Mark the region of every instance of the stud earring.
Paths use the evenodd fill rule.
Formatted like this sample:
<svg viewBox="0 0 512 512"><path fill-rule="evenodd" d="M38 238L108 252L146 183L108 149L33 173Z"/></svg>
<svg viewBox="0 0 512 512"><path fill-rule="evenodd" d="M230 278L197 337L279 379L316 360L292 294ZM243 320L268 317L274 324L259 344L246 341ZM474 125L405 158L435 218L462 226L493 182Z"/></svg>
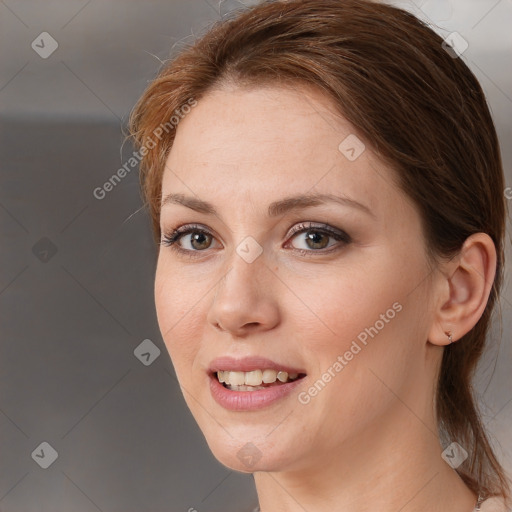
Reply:
<svg viewBox="0 0 512 512"><path fill-rule="evenodd" d="M449 332L445 332L445 333L447 336L450 344L453 343L453 340L451 331L447 331Z"/></svg>

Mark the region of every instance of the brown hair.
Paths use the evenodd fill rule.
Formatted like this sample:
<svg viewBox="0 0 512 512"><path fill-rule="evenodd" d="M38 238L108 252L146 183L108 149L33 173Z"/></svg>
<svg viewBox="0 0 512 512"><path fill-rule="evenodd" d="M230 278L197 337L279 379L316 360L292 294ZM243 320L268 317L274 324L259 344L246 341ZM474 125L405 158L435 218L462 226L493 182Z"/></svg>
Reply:
<svg viewBox="0 0 512 512"><path fill-rule="evenodd" d="M228 19L215 23L200 39L184 48L164 66L137 103L130 117L130 131L138 149L158 139L150 151L146 151L140 166L142 191L152 217L155 239L160 240L159 214L164 166L174 139L175 130L160 130L171 117L182 113L183 106L199 99L213 88L228 82L241 85L308 84L318 88L334 100L341 114L350 122L381 157L396 169L399 183L405 193L412 198L421 215L429 254L433 259L456 255L466 238L474 233L485 232L493 239L497 252L497 272L485 311L473 329L457 342L445 348L436 393L436 411L441 440L447 443L455 440L468 451L469 457L457 470L466 484L476 493L509 497L509 482L488 441L473 394L471 380L484 347L491 314L502 284L504 257L503 248L506 214L503 173L497 136L480 84L463 61L446 51L441 37L410 13L392 6L367 0L291 0L287 1L265 1Z"/></svg>

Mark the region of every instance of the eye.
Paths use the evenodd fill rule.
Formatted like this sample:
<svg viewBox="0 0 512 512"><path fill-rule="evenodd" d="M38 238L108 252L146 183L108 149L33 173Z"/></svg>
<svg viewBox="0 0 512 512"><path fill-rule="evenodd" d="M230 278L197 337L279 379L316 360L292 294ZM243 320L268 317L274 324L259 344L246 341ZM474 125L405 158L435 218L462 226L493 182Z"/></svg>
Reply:
<svg viewBox="0 0 512 512"><path fill-rule="evenodd" d="M167 235L163 235L162 240L159 244L169 247L178 252L193 257L198 255L194 253L199 253L209 249L214 239L213 235L207 230L198 225L187 225L176 229ZM182 247L187 244L191 249ZM180 243L184 240L183 245Z"/></svg>
<svg viewBox="0 0 512 512"><path fill-rule="evenodd" d="M303 247L298 247L294 246L301 254L306 255L317 252L323 253L330 252L337 250L342 246L351 242L351 238L348 234L341 230L334 229L327 225L315 225L311 223L302 223L294 227L291 234L292 238L296 238L303 243ZM329 238L342 243L338 244L334 243L329 246ZM334 246L334 250L330 248Z"/></svg>
<svg viewBox="0 0 512 512"><path fill-rule="evenodd" d="M311 222L307 223L300 223L294 227L289 235L292 239L297 238L306 245L302 247L291 246L303 255L309 256L315 253L319 253L323 254L332 252L339 249L352 241L349 235L341 230L335 229L325 224L319 225L315 225ZM208 230L199 225L186 225L178 228L163 236L160 244L169 247L181 254L192 258L199 256L208 249L210 249L215 238ZM341 243L334 243L329 246L329 238ZM299 237L302 233L305 236Z"/></svg>

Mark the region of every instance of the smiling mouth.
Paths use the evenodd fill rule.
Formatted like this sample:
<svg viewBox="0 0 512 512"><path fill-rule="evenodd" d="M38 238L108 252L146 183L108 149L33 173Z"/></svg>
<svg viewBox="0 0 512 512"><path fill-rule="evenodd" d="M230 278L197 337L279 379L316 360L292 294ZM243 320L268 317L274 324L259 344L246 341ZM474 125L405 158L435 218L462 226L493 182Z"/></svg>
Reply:
<svg viewBox="0 0 512 512"><path fill-rule="evenodd" d="M234 391L256 391L289 383L303 378L307 374L301 373L289 373L285 371L280 371L272 369L266 369L262 370L255 370L246 372L238 371L218 371L213 374L216 379L227 389Z"/></svg>

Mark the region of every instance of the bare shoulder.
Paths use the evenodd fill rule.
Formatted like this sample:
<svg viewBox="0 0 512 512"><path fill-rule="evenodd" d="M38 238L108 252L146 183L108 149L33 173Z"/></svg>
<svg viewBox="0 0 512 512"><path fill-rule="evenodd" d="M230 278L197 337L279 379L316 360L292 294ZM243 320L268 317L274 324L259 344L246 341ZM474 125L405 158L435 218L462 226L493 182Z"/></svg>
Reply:
<svg viewBox="0 0 512 512"><path fill-rule="evenodd" d="M503 499L499 497L493 497L489 498L483 502L480 508L480 512L511 512L512 509L508 508L505 503Z"/></svg>

